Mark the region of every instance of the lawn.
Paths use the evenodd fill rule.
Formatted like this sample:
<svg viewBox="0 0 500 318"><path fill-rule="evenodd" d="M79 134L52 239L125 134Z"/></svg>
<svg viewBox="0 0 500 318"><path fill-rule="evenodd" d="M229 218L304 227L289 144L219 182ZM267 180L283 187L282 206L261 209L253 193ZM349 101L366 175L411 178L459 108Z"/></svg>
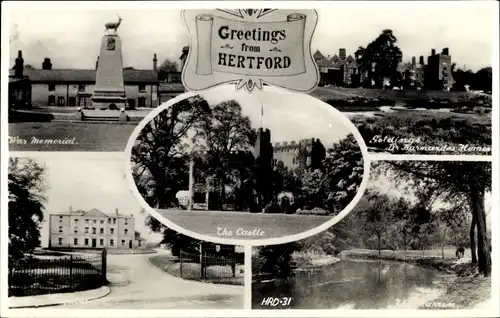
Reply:
<svg viewBox="0 0 500 318"><path fill-rule="evenodd" d="M352 88L339 88L341 87L334 88L318 87L309 94L324 101L330 99L348 99L356 97L377 98L389 99L402 102L420 100L425 100L433 98L438 99L448 99L453 101L457 101L461 95L462 97L466 92L450 91L440 91L418 90L395 90Z"/></svg>
<svg viewBox="0 0 500 318"><path fill-rule="evenodd" d="M237 264L236 267L235 277L233 277L231 266L227 265L226 266L218 265L211 265L206 268L206 277L203 279L200 278L200 264L198 263L182 262L182 274L181 271L181 265L177 257L166 255L158 255L149 258L151 263L171 275L185 279L201 281L219 284L244 285L244 265Z"/></svg>
<svg viewBox="0 0 500 318"><path fill-rule="evenodd" d="M221 238L232 239L244 239L249 240L278 238L298 234L315 228L330 220L332 216L299 215L291 214L271 214L240 212L222 211L197 211L175 210L158 210L159 213L170 221L183 228L196 233ZM237 235L237 229L251 230L260 229L263 235L253 236ZM217 235L217 228L226 229L233 234L221 235Z"/></svg>
<svg viewBox="0 0 500 318"><path fill-rule="evenodd" d="M124 124L115 124L72 122L52 121L54 122L35 122L13 123L9 123L9 151L124 151L126 147L128 140L136 125ZM49 144L44 144L43 141L55 141L55 143ZM57 140L70 143L59 144ZM42 140L42 143L38 143L37 140Z"/></svg>

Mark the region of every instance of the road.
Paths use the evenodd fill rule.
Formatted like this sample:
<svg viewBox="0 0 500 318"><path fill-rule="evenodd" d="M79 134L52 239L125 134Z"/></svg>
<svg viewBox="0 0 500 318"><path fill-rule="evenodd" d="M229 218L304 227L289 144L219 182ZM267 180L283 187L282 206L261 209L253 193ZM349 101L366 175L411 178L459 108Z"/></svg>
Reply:
<svg viewBox="0 0 500 318"><path fill-rule="evenodd" d="M199 211L195 210L191 211L181 210L163 210L161 209L157 211L170 221L183 228L193 232L218 238L222 237L226 239L230 238L252 240L260 239L279 238L305 232L317 227L332 219L334 216L301 215L293 214L272 214L241 212L225 211ZM251 231L256 229L260 230L262 235L245 235L246 231ZM221 235L216 232L218 228L227 230L225 234ZM239 233L238 229L245 230Z"/></svg>
<svg viewBox="0 0 500 318"><path fill-rule="evenodd" d="M64 305L57 308L72 309L243 309L244 295L244 286L218 285L185 280L169 275L150 263L147 259L154 254L144 255L108 255L108 271L107 276L110 283L111 293L106 297L83 303Z"/></svg>

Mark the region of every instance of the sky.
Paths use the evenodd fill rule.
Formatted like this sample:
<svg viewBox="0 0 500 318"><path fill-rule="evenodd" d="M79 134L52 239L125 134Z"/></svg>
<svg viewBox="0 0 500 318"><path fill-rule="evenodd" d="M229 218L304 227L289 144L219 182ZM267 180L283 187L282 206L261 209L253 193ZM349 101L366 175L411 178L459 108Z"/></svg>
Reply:
<svg viewBox="0 0 500 318"><path fill-rule="evenodd" d="M235 85L221 85L199 94L212 106L222 102L234 99L241 105L243 115L248 116L252 123L252 128L259 128L261 124L261 100L264 117L262 115L262 127L270 129L271 133L271 142L296 141L308 138L319 138L325 147L332 147L333 143L345 137L351 132L348 126L339 121L339 116L345 116L340 113L337 115L330 106L315 98L305 94L295 93L276 87L265 86L264 91L256 91L250 94L244 90L235 91Z"/></svg>
<svg viewBox="0 0 500 318"><path fill-rule="evenodd" d="M460 67L465 66L475 71L483 67L491 65L491 56L493 32L493 16L491 3L475 1L451 2L447 1L435 2L416 2L363 3L356 1L348 3L331 3L328 8L318 9L319 18L311 46L312 52L319 48L325 56L338 54L338 48L346 48L348 54L352 54L360 46L365 46L379 35L383 29L391 28L398 39L398 44L404 54L403 61L410 61L412 56L428 56L434 47L439 54L443 48L448 47L453 61ZM188 45L187 32L181 18L181 10L168 10L164 9L148 10L131 9L104 10L69 9L67 5L62 9L14 9L10 16L10 62L12 66L18 50L22 50L25 62L39 69L45 57L50 57L54 68L94 68L105 23L117 21L117 13L124 19L119 29L123 47L124 66L130 66L140 69L152 69L153 54L157 52L159 63L168 58L178 62L182 46Z"/></svg>
<svg viewBox="0 0 500 318"><path fill-rule="evenodd" d="M135 216L135 230L141 233L141 236L150 241L157 242L161 241L161 235L151 232L144 223L145 215L141 214L141 208L128 186L125 176L125 161L122 153L62 153L46 153L42 155L30 155L30 157L46 167L46 182L47 190L45 194L47 199L45 206L44 217L45 221L42 226L42 246L48 243L48 215L54 213L68 212L70 206L75 210L89 210L95 208L107 214L113 214L117 208L120 214Z"/></svg>

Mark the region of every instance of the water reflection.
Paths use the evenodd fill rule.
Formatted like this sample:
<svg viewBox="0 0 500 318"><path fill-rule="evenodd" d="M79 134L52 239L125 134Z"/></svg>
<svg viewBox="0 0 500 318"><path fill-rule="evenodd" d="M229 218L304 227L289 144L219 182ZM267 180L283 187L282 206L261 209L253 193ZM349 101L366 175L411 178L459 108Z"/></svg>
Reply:
<svg viewBox="0 0 500 318"><path fill-rule="evenodd" d="M319 270L297 272L294 278L286 282L278 281L263 283L254 283L252 287L253 291L252 299L254 308L271 309L271 306L262 305L262 300L268 297L293 297L288 308L303 309L327 309L345 307L356 309L368 309L397 307L402 308L415 308L425 302L437 297L440 291L438 284L442 277L439 272L404 263L381 261L352 261L341 261L333 265L325 267Z"/></svg>

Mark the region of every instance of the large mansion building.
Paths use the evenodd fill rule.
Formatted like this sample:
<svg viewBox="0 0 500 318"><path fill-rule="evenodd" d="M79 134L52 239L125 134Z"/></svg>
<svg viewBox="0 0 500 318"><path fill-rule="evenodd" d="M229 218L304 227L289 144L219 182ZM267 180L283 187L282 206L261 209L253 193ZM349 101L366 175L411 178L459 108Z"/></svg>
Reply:
<svg viewBox="0 0 500 318"><path fill-rule="evenodd" d="M74 211L70 208L69 212L61 213L51 214L49 220L49 248L106 248L123 249L136 248L141 249L146 247L147 241L140 236L140 233L135 231L135 220L133 216L120 214L117 209L114 214L107 214L97 209L92 209L88 211L78 210Z"/></svg>

